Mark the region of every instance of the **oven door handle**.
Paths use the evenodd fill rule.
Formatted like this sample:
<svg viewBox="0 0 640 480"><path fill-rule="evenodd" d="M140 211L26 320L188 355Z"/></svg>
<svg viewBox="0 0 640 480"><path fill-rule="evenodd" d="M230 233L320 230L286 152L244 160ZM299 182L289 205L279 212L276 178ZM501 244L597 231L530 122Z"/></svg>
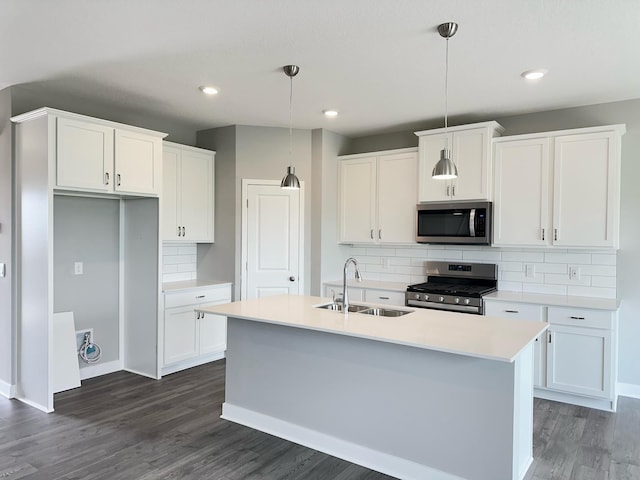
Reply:
<svg viewBox="0 0 640 480"><path fill-rule="evenodd" d="M481 314L479 307L475 306L456 305L452 304L446 304L446 305L434 302L417 301L410 299L406 301L406 306L418 307L420 308L435 309L443 311L455 311L459 312Z"/></svg>
<svg viewBox="0 0 640 480"><path fill-rule="evenodd" d="M475 229L475 222L476 210L477 209L474 208L470 209L469 224L470 237L474 237L476 236Z"/></svg>

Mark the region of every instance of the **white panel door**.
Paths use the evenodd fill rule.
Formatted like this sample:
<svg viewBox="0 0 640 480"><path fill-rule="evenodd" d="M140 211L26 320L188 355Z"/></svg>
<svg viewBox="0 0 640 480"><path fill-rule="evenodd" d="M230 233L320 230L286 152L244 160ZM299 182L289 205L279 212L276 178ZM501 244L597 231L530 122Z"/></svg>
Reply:
<svg viewBox="0 0 640 480"><path fill-rule="evenodd" d="M163 240L168 241L175 241L181 239L181 230L179 230L178 199L178 189L180 156L180 150L169 146L165 146L163 152L163 181L162 202L163 224Z"/></svg>
<svg viewBox="0 0 640 480"><path fill-rule="evenodd" d="M520 140L495 143L494 188L494 205L493 245L528 245L543 246L550 245L552 236L550 229L549 200L549 166L550 162L548 138Z"/></svg>
<svg viewBox="0 0 640 480"><path fill-rule="evenodd" d="M180 197L179 201L181 217L180 223L184 228L184 240L193 242L200 241L213 241L213 187L214 161L212 155L184 150L181 154L180 181L179 191Z"/></svg>
<svg viewBox="0 0 640 480"><path fill-rule="evenodd" d="M421 202L449 200L447 187L450 186L450 182L431 178L433 169L440 158L440 151L444 148L452 149L453 145L453 134L438 134L422 136L419 139L419 153L420 157L419 174L419 201Z"/></svg>
<svg viewBox="0 0 640 480"><path fill-rule="evenodd" d="M115 190L121 192L148 194L158 194L160 190L161 172L162 144L160 139L152 136L121 130L115 130Z"/></svg>
<svg viewBox="0 0 640 480"><path fill-rule="evenodd" d="M415 243L416 238L415 229L416 225L417 183L418 160L416 153L386 155L378 157L378 198L377 202L378 216L378 229L375 235L378 241L382 243Z"/></svg>
<svg viewBox="0 0 640 480"><path fill-rule="evenodd" d="M490 159L488 132L486 128L455 132L453 136L453 160L458 168L458 177L451 182L451 192L450 199L455 200L484 200L489 199L489 187L490 183L488 166Z"/></svg>
<svg viewBox="0 0 640 480"><path fill-rule="evenodd" d="M166 365L191 358L198 355L198 342L196 316L193 305L188 307L174 308L165 310L164 317L164 356L163 363Z"/></svg>
<svg viewBox="0 0 640 480"><path fill-rule="evenodd" d="M563 136L555 138L554 167L554 217L553 221L554 235L554 245L563 246L578 246L611 247L616 245L615 205L618 194L619 175L616 158L614 133L606 132L602 133Z"/></svg>
<svg viewBox="0 0 640 480"><path fill-rule="evenodd" d="M354 243L377 243L376 220L376 157L359 158L339 161L339 209L339 242Z"/></svg>
<svg viewBox="0 0 640 480"><path fill-rule="evenodd" d="M249 184L247 188L247 205L245 205L247 222L246 239L246 299L257 298L281 294L301 294L300 283L300 230L302 226L300 219L300 190L281 189L279 185L263 185Z"/></svg>
<svg viewBox="0 0 640 480"><path fill-rule="evenodd" d="M226 350L226 333L227 317L213 314L205 314L198 320L199 326L199 354L202 355L215 352L221 352Z"/></svg>
<svg viewBox="0 0 640 480"><path fill-rule="evenodd" d="M113 191L113 178L114 128L94 124L87 122L62 118L57 118L57 141L56 186L63 188L77 188L85 190L108 191Z"/></svg>

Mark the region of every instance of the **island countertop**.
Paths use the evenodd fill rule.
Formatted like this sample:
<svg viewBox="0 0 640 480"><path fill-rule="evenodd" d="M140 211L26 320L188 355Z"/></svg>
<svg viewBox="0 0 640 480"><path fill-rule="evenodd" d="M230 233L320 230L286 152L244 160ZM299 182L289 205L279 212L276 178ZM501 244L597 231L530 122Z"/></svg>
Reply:
<svg viewBox="0 0 640 480"><path fill-rule="evenodd" d="M219 314L229 317L367 339L474 357L507 362L512 362L525 347L547 329L546 322L517 320L427 309L403 307L390 307L399 310L409 310L408 314L398 317L381 317L359 313L344 313L314 307L331 302L327 298L309 296L281 295L198 308L199 312Z"/></svg>

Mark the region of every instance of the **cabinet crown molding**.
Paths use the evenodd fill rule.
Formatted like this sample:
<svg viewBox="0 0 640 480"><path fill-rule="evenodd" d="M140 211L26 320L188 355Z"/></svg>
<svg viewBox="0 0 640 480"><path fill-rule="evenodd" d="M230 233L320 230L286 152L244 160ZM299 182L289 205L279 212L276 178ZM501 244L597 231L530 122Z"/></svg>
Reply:
<svg viewBox="0 0 640 480"><path fill-rule="evenodd" d="M615 132L621 136L626 133L626 124L614 124L612 125L608 125L592 127L579 128L551 131L513 135L508 135L493 139L493 143L499 143L517 140L535 139L545 137L552 137L568 135L584 134L606 132Z"/></svg>
<svg viewBox="0 0 640 480"><path fill-rule="evenodd" d="M498 135L502 134L506 129L496 121L489 121L487 122L482 122L478 123L461 125L453 126L449 126L446 128L442 128L432 129L414 132L415 135L420 137L420 136L447 133L472 129L482 128L486 128L494 130Z"/></svg>

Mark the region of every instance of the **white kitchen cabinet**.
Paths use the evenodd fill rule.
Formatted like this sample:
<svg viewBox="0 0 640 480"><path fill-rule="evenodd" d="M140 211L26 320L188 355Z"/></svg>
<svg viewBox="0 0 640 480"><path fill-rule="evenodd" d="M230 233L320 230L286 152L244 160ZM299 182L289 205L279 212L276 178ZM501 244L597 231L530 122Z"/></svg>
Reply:
<svg viewBox="0 0 640 480"><path fill-rule="evenodd" d="M222 358L226 349L226 317L218 315L196 312L195 308L231 302L231 284L225 283L194 288L165 291L165 306L163 322L162 358L163 362L162 374L164 375Z"/></svg>
<svg viewBox="0 0 640 480"><path fill-rule="evenodd" d="M419 180L418 197L420 202L464 200L489 200L491 192L491 142L492 138L499 135L505 129L496 122L485 122L481 123L459 126L442 129L423 131L414 133L419 137ZM451 150L451 157L458 168L458 175L456 179L446 181L433 179L431 175L435 165L440 158L440 152L444 147Z"/></svg>
<svg viewBox="0 0 640 480"><path fill-rule="evenodd" d="M385 290L375 289L365 289L364 294L365 297L364 300L369 303L384 304L400 306L405 306L405 292L401 292Z"/></svg>
<svg viewBox="0 0 640 480"><path fill-rule="evenodd" d="M56 121L56 189L112 194L151 195L159 194L162 175L161 156L161 141L163 134L93 118L50 109L46 109Z"/></svg>
<svg viewBox="0 0 640 480"><path fill-rule="evenodd" d="M198 148L164 142L163 157L163 240L172 242L209 243L214 242L214 188L215 152Z"/></svg>
<svg viewBox="0 0 640 480"><path fill-rule="evenodd" d="M545 322L545 307L540 305L505 302L485 299L485 315L522 320L528 320ZM545 387L546 367L546 337L544 333L541 338L536 338L534 349L534 387Z"/></svg>
<svg viewBox="0 0 640 480"><path fill-rule="evenodd" d="M339 242L344 243L415 243L415 208L417 201L417 154L415 148L339 157Z"/></svg>
<svg viewBox="0 0 640 480"><path fill-rule="evenodd" d="M616 325L614 312L598 311L574 308L549 307L548 312L549 329L547 333L547 388L560 391L593 397L599 397L613 401L615 396L615 339Z"/></svg>
<svg viewBox="0 0 640 480"><path fill-rule="evenodd" d="M332 285L325 285L324 296L329 298L336 299L336 301L341 301L343 292L342 286ZM347 287L350 302L360 302L364 301L365 297L365 289L351 286Z"/></svg>
<svg viewBox="0 0 640 480"><path fill-rule="evenodd" d="M494 197L493 244L497 246L557 246L562 247L617 248L619 225L620 139L625 130L623 125L608 126L503 138L494 140L495 169L494 174Z"/></svg>

